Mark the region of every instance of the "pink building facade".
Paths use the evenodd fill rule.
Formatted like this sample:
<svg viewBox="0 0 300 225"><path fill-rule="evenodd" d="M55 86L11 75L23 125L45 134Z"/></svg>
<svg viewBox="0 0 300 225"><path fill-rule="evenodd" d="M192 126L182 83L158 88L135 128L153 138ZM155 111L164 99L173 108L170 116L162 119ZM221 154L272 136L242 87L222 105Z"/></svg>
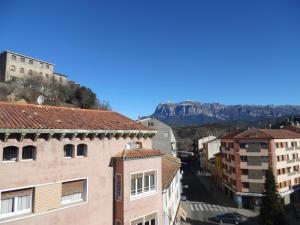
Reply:
<svg viewBox="0 0 300 225"><path fill-rule="evenodd" d="M40 224L47 225L59 224L86 225L95 225L110 224L125 225L138 224L142 217L142 224L146 224L148 218L151 225L159 224L161 217L161 157L159 151L150 150L152 146L151 139L155 132L116 113L112 112L93 110L67 109L68 108L13 104L0 102L0 158L0 224L13 225L25 224L30 225ZM128 144L139 147L142 156L128 160L118 158ZM116 205L116 198L117 190L121 191L122 207ZM133 185L131 178L139 179L142 173L142 190L143 194L139 193L140 179ZM146 179L148 177L149 189L147 194ZM121 183L121 190L116 187L116 183ZM116 174L122 175L120 180L116 179ZM128 152L135 151L132 147Z"/></svg>

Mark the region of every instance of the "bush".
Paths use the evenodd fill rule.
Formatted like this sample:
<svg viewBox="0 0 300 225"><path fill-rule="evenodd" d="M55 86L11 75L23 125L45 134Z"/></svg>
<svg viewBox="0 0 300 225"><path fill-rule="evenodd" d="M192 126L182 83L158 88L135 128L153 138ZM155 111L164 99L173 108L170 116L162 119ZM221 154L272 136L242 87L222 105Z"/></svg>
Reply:
<svg viewBox="0 0 300 225"><path fill-rule="evenodd" d="M91 108L95 108L109 110L110 106L108 102L100 101L92 90L86 87L76 84L72 81L68 81L67 83L61 83L54 79L54 77L50 79L46 79L38 74L34 76L28 76L4 83L0 83L0 100L9 101L25 101L29 103L36 103L36 100L39 95L44 95L45 99L44 104L49 105L68 106L84 108L88 109Z"/></svg>

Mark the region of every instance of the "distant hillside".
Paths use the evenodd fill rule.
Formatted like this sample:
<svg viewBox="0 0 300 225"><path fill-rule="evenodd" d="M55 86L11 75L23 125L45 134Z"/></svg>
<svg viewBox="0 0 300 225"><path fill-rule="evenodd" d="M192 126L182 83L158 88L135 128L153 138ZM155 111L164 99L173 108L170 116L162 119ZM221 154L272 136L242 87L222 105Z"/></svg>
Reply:
<svg viewBox="0 0 300 225"><path fill-rule="evenodd" d="M152 116L168 124L175 126L187 126L209 124L217 123L220 124L235 124L237 127L240 124L258 126L266 126L271 124L279 118L293 115L300 114L300 106L296 105L283 105L279 106L269 105L224 105L217 103L204 103L188 101L176 104L174 103L159 104Z"/></svg>
<svg viewBox="0 0 300 225"><path fill-rule="evenodd" d="M54 79L47 79L40 76L37 75L33 76L28 76L23 78L19 78L8 82L0 82L0 100L2 101L19 102L36 103L36 100L39 95L43 95L45 99L44 105L52 105L74 107L83 108L90 109L88 108L110 109L108 102L102 101L99 100L94 92L90 89L70 81L66 83L61 83Z"/></svg>

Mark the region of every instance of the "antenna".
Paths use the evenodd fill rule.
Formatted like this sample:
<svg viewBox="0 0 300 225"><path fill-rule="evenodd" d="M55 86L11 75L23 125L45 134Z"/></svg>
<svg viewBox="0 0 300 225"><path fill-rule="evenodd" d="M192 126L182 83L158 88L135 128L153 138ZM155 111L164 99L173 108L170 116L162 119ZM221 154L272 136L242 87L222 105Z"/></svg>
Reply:
<svg viewBox="0 0 300 225"><path fill-rule="evenodd" d="M46 98L42 95L40 95L39 97L38 95L37 102L40 106L41 105L44 103L45 99Z"/></svg>

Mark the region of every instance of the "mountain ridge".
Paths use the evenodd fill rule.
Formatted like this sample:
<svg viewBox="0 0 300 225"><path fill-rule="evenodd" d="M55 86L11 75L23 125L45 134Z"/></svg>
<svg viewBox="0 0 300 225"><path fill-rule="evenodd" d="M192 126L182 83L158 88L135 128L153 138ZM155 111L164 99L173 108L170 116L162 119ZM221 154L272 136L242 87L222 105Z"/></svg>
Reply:
<svg viewBox="0 0 300 225"><path fill-rule="evenodd" d="M152 117L156 118L168 124L178 126L210 124L213 123L224 123L240 121L247 122L257 122L262 120L266 120L270 122L279 118L294 115L300 114L300 105L275 105L271 104L267 105L245 104L228 105L217 103L205 103L190 101L186 101L178 103L162 103L157 106L155 111L152 115Z"/></svg>

